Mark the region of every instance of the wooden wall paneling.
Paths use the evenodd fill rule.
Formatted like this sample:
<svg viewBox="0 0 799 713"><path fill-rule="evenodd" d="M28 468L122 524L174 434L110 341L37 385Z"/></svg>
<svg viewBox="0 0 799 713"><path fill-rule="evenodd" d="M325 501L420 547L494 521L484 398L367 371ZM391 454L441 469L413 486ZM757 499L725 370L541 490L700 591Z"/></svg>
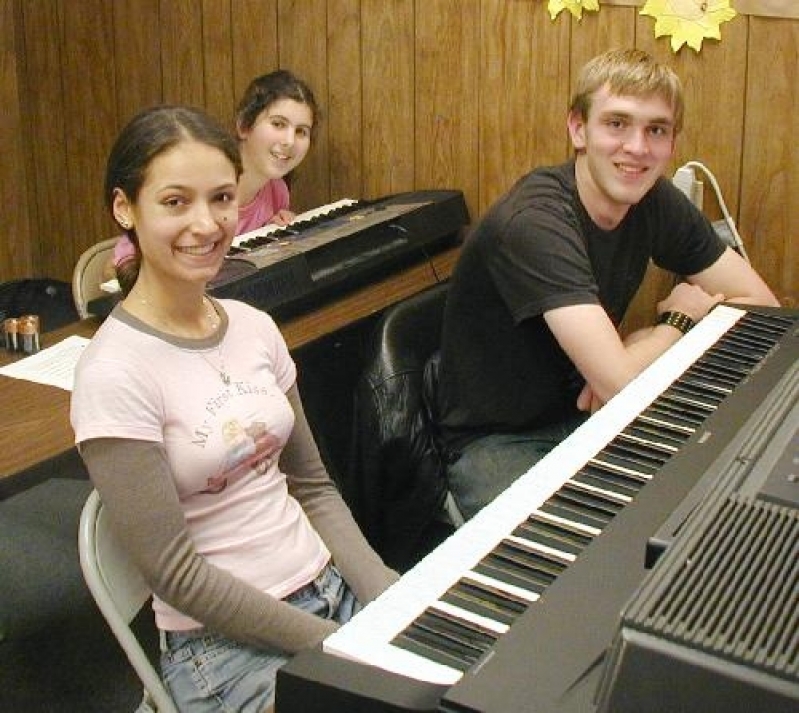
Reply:
<svg viewBox="0 0 799 713"><path fill-rule="evenodd" d="M278 0L278 55L280 68L291 70L308 83L323 108L327 93L327 67L328 63L327 40L327 0ZM330 194L328 166L329 144L326 128L322 124L303 163L297 168L291 180L291 208L297 212L328 203Z"/></svg>
<svg viewBox="0 0 799 713"><path fill-rule="evenodd" d="M30 263L27 272L15 276L47 276L65 278L65 266L51 259L52 251L62 252L57 243L72 238L64 235L65 211L70 210L66 204L66 184L69 172L66 151L69 128L66 122L62 70L64 63L64 45L66 38L62 20L62 0L42 0L38 3L22 3L22 26L25 60L22 91L26 102L26 121L22 124L21 145L26 155L27 181L23 194L29 210L31 231L28 238L31 242Z"/></svg>
<svg viewBox="0 0 799 713"><path fill-rule="evenodd" d="M328 83L327 98L317 97L323 103L322 130L326 131L329 149L328 158L328 170L331 199L350 198L357 199L364 196L364 170L362 160L362 143L363 125L362 104L361 41L362 31L360 7L360 0L331 0L327 3Z"/></svg>
<svg viewBox="0 0 799 713"><path fill-rule="evenodd" d="M717 178L727 206L733 215L737 215L741 165L740 151L729 150L742 145L746 88L746 58L748 35L748 19L739 16L724 25L724 42L704 41L701 53L696 53L685 45L675 56L666 38L655 40L651 33L651 18L640 17L642 46L663 62L669 63L681 79L684 89L686 106L684 128L677 140L674 168L690 160L696 160L704 164ZM705 210L712 219L722 217L713 189L705 179Z"/></svg>
<svg viewBox="0 0 799 713"><path fill-rule="evenodd" d="M412 190L414 186L414 147L416 139L414 117L415 70L414 65L414 0L362 0L362 17L363 39L362 51L363 95L363 132L364 198L375 198L403 191Z"/></svg>
<svg viewBox="0 0 799 713"><path fill-rule="evenodd" d="M479 131L479 3L454 0L416 0L415 157L415 187L419 189L449 187L463 190L472 215L476 214L478 201Z"/></svg>
<svg viewBox="0 0 799 713"><path fill-rule="evenodd" d="M204 81L204 106L208 112L226 126L232 129L232 117L234 113L236 100L234 85L232 33L231 24L231 7L230 0L202 0L202 49L203 59L202 74Z"/></svg>
<svg viewBox="0 0 799 713"><path fill-rule="evenodd" d="M108 220L104 211L102 191L107 153L116 132L117 121L114 58L114 26L111 1L106 0L88 0L84 3L63 2L63 22L65 37L63 60L61 71L65 90L63 119L66 127L67 169L60 186L56 189L61 196L60 225L53 241L52 250L45 259L54 261L49 274L70 274L81 252L90 245L108 236Z"/></svg>
<svg viewBox="0 0 799 713"><path fill-rule="evenodd" d="M204 76L202 0L165 0L160 5L160 15L164 101L168 103L185 104L201 107L205 107L205 80Z"/></svg>
<svg viewBox="0 0 799 713"><path fill-rule="evenodd" d="M614 48L635 47L637 9L628 7L603 6L600 12L584 13L581 20L571 19L570 72L569 70L570 84L569 99L573 92L577 76L582 68L589 60L603 52Z"/></svg>
<svg viewBox="0 0 799 713"><path fill-rule="evenodd" d="M138 0L134 3L126 2L111 2L114 29L113 64L115 72L116 120L115 125L118 131L133 116L148 107L161 103L163 97L161 32L159 18L160 0Z"/></svg>
<svg viewBox="0 0 799 713"><path fill-rule="evenodd" d="M276 69L278 62L277 17L277 0L231 0L231 28L233 63L233 86L236 105L251 81L256 77ZM235 107L231 107L230 117L234 114Z"/></svg>
<svg viewBox="0 0 799 713"><path fill-rule="evenodd" d="M786 306L799 306L799 213L796 208L799 191L799 149L796 138L799 134L799 96L797 92L797 77L799 73L799 23L777 19L752 17L750 21L751 35L747 60L748 70L746 96L747 107L743 149L743 172L739 231L744 236L752 262Z"/></svg>
<svg viewBox="0 0 799 713"><path fill-rule="evenodd" d="M522 175L538 165L560 162L563 158L565 123L568 83L562 80L568 75L569 22L552 22L541 3L497 0L485 0L481 5L481 21L480 136L479 213L483 212Z"/></svg>
<svg viewBox="0 0 799 713"><path fill-rule="evenodd" d="M24 148L19 139L25 119L23 98L19 79L23 70L21 36L17 42L15 7L13 0L0 0L0 94L4 99L4 108L0 115L0 144L3 148L3 159L0 163L0 203L3 207L0 228L0 283L19 275L31 274L32 261L31 256L29 201L25 200L28 182Z"/></svg>

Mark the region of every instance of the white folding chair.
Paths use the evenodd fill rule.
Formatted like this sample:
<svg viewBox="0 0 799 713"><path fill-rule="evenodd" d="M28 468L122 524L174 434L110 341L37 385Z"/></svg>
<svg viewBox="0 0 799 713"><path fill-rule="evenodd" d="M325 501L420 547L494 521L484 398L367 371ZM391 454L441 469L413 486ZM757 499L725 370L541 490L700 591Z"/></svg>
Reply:
<svg viewBox="0 0 799 713"><path fill-rule="evenodd" d="M96 489L89 496L82 510L79 527L78 542L81 568L86 582L100 610L123 649L144 687L144 702L158 713L177 713L177 710L158 673L149 660L130 625L131 621L149 599L151 592L138 571L112 535L104 508Z"/></svg>
<svg viewBox="0 0 799 713"><path fill-rule="evenodd" d="M102 241L92 246L81 254L73 272L72 285L73 301L81 319L89 318L88 302L104 294L100 286L104 279L104 269L112 255L118 237L113 237Z"/></svg>

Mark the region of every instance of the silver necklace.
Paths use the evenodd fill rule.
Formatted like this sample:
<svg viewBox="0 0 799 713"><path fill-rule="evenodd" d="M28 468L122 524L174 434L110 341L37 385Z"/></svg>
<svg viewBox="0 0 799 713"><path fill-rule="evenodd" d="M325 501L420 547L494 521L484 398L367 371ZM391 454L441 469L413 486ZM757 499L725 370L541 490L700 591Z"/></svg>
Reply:
<svg viewBox="0 0 799 713"><path fill-rule="evenodd" d="M218 373L224 385L229 386L231 382L231 378L225 366L220 340L216 345L215 349L219 360L219 366L215 365L203 352L198 352L199 356ZM218 331L221 321L218 312L207 296L203 296L203 300L205 307L207 317L212 330L216 333Z"/></svg>
<svg viewBox="0 0 799 713"><path fill-rule="evenodd" d="M214 370L220 377L225 386L229 386L231 382L231 377L225 366L220 341L215 348L219 361L218 366L207 357L205 353L198 351L194 352ZM221 322L219 314L209 298L203 294L202 301L206 317L211 331L216 334L220 326ZM175 325L162 317L154 309L152 303L139 294L137 296L140 303L145 306L158 321L168 329L171 327L174 329Z"/></svg>

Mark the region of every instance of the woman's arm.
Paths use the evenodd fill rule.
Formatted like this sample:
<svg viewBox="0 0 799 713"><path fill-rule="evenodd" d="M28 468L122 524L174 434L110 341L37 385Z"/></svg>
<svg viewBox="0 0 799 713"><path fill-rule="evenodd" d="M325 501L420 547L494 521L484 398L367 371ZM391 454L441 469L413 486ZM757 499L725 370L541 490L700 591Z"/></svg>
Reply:
<svg viewBox="0 0 799 713"><path fill-rule="evenodd" d="M271 646L293 653L316 645L338 627L335 623L304 612L253 587L225 571L211 565L195 549L189 537L164 450L160 444L145 441L106 438L89 440L81 444L80 449L92 480L109 514L113 531L136 565L155 594L170 605L214 631L236 640L259 646Z"/></svg>

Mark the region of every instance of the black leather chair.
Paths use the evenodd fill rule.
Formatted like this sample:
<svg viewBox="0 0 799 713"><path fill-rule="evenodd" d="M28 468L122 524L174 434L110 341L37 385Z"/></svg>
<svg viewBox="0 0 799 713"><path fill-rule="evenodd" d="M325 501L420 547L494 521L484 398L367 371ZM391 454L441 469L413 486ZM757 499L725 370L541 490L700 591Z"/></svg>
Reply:
<svg viewBox="0 0 799 713"><path fill-rule="evenodd" d="M447 284L441 283L388 308L379 321L367 351L364 368L356 387L354 402L353 431L348 471L340 484L343 494L369 541L389 565L401 571L411 566L454 529L445 517L448 494L442 457L436 437L432 408L432 397Z"/></svg>

